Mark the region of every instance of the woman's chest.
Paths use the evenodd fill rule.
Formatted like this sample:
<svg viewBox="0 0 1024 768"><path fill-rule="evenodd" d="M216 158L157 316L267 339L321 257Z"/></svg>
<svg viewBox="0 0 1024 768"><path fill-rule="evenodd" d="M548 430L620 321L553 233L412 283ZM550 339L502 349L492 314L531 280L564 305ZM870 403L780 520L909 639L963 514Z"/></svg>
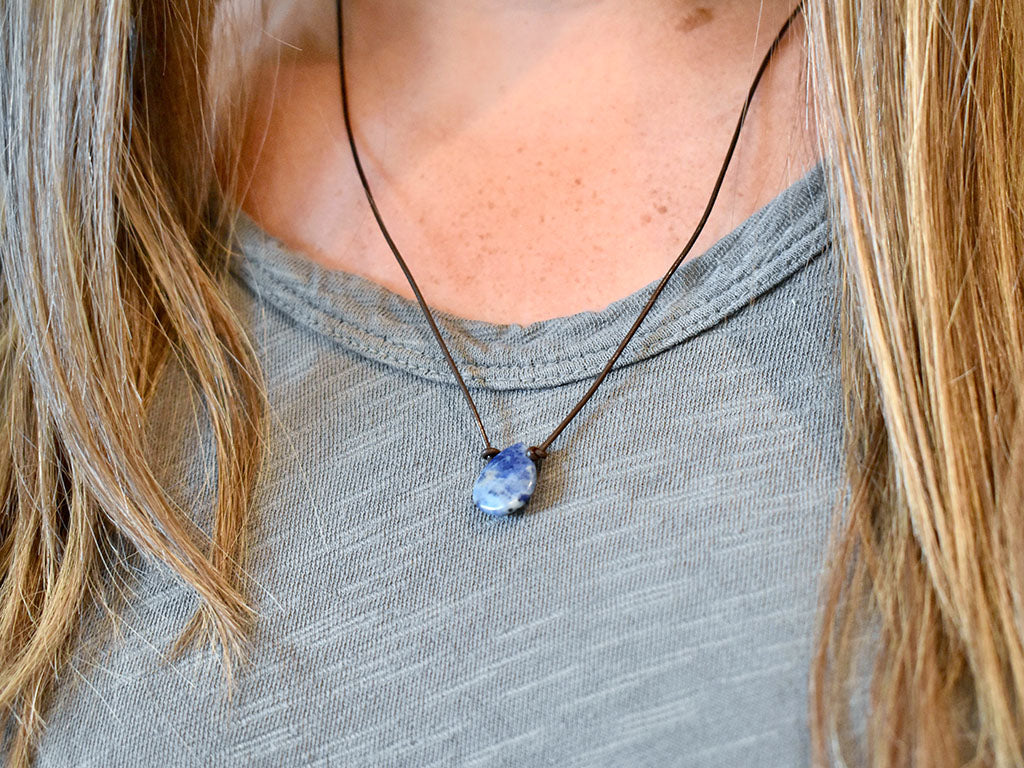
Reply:
<svg viewBox="0 0 1024 768"><path fill-rule="evenodd" d="M145 572L123 614L122 637L75 661L76 674L62 689L40 753L40 765L452 765L743 765L756 753L759 766L807 764L806 695L818 584L841 477L840 391L827 318L796 312L796 322L765 323L756 302L721 326L613 371L593 399L552 446L526 514L495 520L478 513L470 496L481 463L478 433L457 387L413 372L301 336L290 321L267 314L263 351L271 397L267 455L254 497L248 574L258 618L247 664L236 669L233 696L224 695L216 654L199 650L169 664L161 659L195 607L194 598L156 567ZM496 445L539 439L558 423L590 382L565 374L559 386L473 388L477 404ZM210 445L189 407L175 407L157 416L164 436L160 465L183 503L201 511L210 483ZM522 366L517 371L475 370L479 377L506 375L526 384L551 372ZM769 313L799 301L800 291L791 284L775 294Z"/></svg>

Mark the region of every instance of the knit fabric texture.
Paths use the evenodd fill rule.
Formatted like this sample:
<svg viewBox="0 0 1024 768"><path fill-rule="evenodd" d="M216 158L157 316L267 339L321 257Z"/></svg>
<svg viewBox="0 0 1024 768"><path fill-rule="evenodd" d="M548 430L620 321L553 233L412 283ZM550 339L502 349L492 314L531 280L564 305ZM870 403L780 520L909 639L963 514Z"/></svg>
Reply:
<svg viewBox="0 0 1024 768"><path fill-rule="evenodd" d="M228 696L216 651L203 646L169 662L166 653L198 604L195 596L161 564L144 562L133 577L116 633L93 620L59 685L36 757L39 766L216 766L747 766L793 768L809 764L808 672L829 532L844 508L842 411L838 353L839 283L820 164L704 253L683 263L601 388L552 446L525 514L492 520L475 509L470 498L484 446L470 412L416 303L356 275L326 269L268 234L244 213L236 230L228 296L257 346L272 403L270 438L249 524L251 593L258 617L248 655ZM573 406L623 339L655 283L604 308L520 327L436 314L495 446L539 443ZM202 529L210 531L215 464L209 424L185 373L168 366L149 418L150 449L160 478Z"/></svg>

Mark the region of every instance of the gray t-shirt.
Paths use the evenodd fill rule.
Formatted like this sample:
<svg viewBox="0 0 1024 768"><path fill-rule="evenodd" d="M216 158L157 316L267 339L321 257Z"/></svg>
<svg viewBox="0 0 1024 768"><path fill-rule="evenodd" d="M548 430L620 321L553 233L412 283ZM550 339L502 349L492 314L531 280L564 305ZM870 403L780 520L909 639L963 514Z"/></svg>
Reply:
<svg viewBox="0 0 1024 768"><path fill-rule="evenodd" d="M827 536L843 492L841 395L838 360L838 271L828 232L826 196L820 165L704 253L682 265L598 393L550 448L533 498L522 516L488 519L470 501L483 443L417 304L360 277L327 269L283 246L243 214L229 294L258 346L273 408L271 438L254 501L250 569L259 616L248 665L237 670L233 698L224 695L216 653L203 648L169 664L161 658L196 606L196 599L162 567L148 564L133 585L119 637L104 635L63 674L37 757L41 766L710 766L795 767L808 764L807 675ZM605 364L653 288L652 284L602 309L518 327L437 315L495 446L538 443L561 420ZM213 462L208 427L183 374L170 368L151 417L152 448L161 476L205 528Z"/></svg>

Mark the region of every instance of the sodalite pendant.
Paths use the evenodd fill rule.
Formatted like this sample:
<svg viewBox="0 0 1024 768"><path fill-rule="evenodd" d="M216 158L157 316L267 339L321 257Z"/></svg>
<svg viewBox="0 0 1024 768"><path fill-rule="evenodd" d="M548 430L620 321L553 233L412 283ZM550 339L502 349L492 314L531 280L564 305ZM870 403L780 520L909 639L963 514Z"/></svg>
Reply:
<svg viewBox="0 0 1024 768"><path fill-rule="evenodd" d="M530 498L536 485L537 471L533 461L529 458L525 444L520 442L507 447L491 459L485 466L475 483L473 490L473 500L481 511L491 516L500 517L522 508Z"/></svg>

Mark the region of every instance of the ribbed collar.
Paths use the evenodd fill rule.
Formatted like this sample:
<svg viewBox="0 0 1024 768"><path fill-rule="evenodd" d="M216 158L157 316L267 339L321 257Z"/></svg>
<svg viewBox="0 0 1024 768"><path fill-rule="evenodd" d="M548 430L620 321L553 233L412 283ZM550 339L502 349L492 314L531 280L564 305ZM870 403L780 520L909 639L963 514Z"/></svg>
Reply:
<svg viewBox="0 0 1024 768"><path fill-rule="evenodd" d="M615 367L628 365L657 354L704 331L768 291L825 251L829 244L826 195L821 163L700 255L681 264ZM322 335L352 353L436 381L453 383L452 375L417 303L358 275L327 268L288 247L264 230L242 211L235 230L231 272L258 300L273 306L313 333ZM468 386L504 390L550 387L597 376L625 335L655 287L657 280L598 311L587 311L525 325L491 323L434 311L435 319Z"/></svg>

